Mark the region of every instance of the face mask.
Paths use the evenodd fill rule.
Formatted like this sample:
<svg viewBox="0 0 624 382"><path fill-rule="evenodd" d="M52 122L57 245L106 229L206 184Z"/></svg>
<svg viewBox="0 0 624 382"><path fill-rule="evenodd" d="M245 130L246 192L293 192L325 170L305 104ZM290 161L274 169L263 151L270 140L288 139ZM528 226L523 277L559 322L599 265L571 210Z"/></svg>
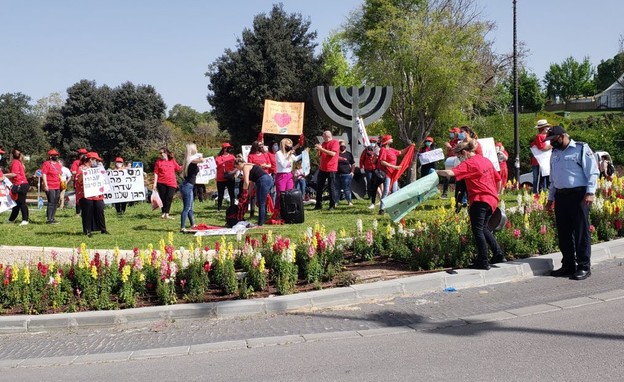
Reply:
<svg viewBox="0 0 624 382"><path fill-rule="evenodd" d="M425 146L429 147L430 145L431 147L432 142L428 141L426 141L425 144Z"/></svg>
<svg viewBox="0 0 624 382"><path fill-rule="evenodd" d="M58 161L58 156L51 156L51 160L54 161Z"/></svg>
<svg viewBox="0 0 624 382"><path fill-rule="evenodd" d="M278 145L273 145L272 148L274 152L278 151L279 147Z"/></svg>
<svg viewBox="0 0 624 382"><path fill-rule="evenodd" d="M550 143L552 147L558 149L562 147L563 146L563 142L560 141L558 137L557 139L551 141Z"/></svg>
<svg viewBox="0 0 624 382"><path fill-rule="evenodd" d="M347 150L346 149L346 146L340 146L340 150L343 151Z"/></svg>
<svg viewBox="0 0 624 382"><path fill-rule="evenodd" d="M285 149L287 152L292 150L293 147L291 146L285 146Z"/></svg>
<svg viewBox="0 0 624 382"><path fill-rule="evenodd" d="M118 168L122 167L122 163L117 162L116 164L115 162L115 166Z"/></svg>
<svg viewBox="0 0 624 382"><path fill-rule="evenodd" d="M2 159L2 155L0 153L0 161Z"/></svg>
<svg viewBox="0 0 624 382"><path fill-rule="evenodd" d="M458 135L458 139L460 140L464 140L466 137L467 136L463 133L459 133Z"/></svg>
<svg viewBox="0 0 624 382"><path fill-rule="evenodd" d="M455 134L454 133L450 133L449 136L452 140L453 139L455 138Z"/></svg>
<svg viewBox="0 0 624 382"><path fill-rule="evenodd" d="M91 160L91 167L97 167L98 165L98 164L97 160Z"/></svg>

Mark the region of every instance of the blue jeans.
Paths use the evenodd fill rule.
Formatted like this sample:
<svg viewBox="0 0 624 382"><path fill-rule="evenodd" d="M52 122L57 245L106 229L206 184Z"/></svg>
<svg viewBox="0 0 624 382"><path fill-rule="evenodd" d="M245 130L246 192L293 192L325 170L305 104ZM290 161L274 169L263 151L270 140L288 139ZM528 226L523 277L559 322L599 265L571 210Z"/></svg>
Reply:
<svg viewBox="0 0 624 382"><path fill-rule="evenodd" d="M183 209L181 215L181 229L184 229L186 226L186 220L188 216L191 227L195 225L193 209L193 193L194 185L185 181L183 181L180 187L183 203Z"/></svg>
<svg viewBox="0 0 624 382"><path fill-rule="evenodd" d="M384 180L383 187L382 196L380 204L380 210L384 209L383 197L384 199L389 193L391 179L387 176L386 176ZM399 189L398 182L395 181L392 185L392 192L397 192Z"/></svg>
<svg viewBox="0 0 624 382"><path fill-rule="evenodd" d="M258 225L261 226L264 224L266 217L266 204L267 196L274 185L273 179L270 175L266 174L258 179L255 183L256 189L256 199L258 203L259 210L258 215Z"/></svg>
<svg viewBox="0 0 624 382"><path fill-rule="evenodd" d="M351 190L352 176L349 172L349 174L339 174L339 190L342 189L344 193L345 197L345 199L348 203L352 203L352 192Z"/></svg>
<svg viewBox="0 0 624 382"><path fill-rule="evenodd" d="M540 167L538 166L532 166L533 181L532 190L534 194L538 193L542 190L548 188L549 178L548 176L541 176L540 171Z"/></svg>
<svg viewBox="0 0 624 382"><path fill-rule="evenodd" d="M306 192L306 182L305 178L301 178L297 180L295 185L297 190L298 189L301 193L303 198L305 196Z"/></svg>
<svg viewBox="0 0 624 382"><path fill-rule="evenodd" d="M491 206L485 202L475 201L469 206L469 212L471 227L477 250L477 257L475 261L475 265L486 265L489 263L488 258L488 245L495 256L502 256L503 254L502 250L498 244L494 235L488 228L488 224L493 212Z"/></svg>

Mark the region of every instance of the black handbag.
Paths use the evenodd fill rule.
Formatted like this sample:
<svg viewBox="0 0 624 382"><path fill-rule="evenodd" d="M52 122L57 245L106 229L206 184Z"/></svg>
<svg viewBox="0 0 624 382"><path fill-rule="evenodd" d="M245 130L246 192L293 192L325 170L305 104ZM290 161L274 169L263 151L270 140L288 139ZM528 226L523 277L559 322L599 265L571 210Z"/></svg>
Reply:
<svg viewBox="0 0 624 382"><path fill-rule="evenodd" d="M381 169L378 168L374 170L374 174L378 181L382 181L385 179L386 175L385 171Z"/></svg>

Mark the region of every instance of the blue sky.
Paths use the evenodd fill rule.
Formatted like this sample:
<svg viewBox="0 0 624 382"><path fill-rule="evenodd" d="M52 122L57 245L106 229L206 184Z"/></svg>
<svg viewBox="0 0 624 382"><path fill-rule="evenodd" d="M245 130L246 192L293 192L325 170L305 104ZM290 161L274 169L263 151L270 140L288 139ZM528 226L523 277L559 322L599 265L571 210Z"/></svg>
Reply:
<svg viewBox="0 0 624 382"><path fill-rule="evenodd" d="M204 1L198 0L56 0L0 0L0 36L2 55L0 62L0 94L21 92L36 100L57 91L65 97L65 90L82 79L95 80L97 84L115 87L127 81L137 84L151 84L161 94L169 108L179 103L203 112L210 109L206 99L208 79L204 75L208 66L228 48L233 48L243 29L251 26L254 15L269 11L276 1L254 0ZM624 0L604 0L590 3L561 0L518 0L518 39L525 42L530 54L526 61L527 65L541 79L551 63L560 63L569 55L579 60L588 55L594 65L617 54L619 36L624 34ZM319 45L330 33L344 23L348 14L362 4L362 0L282 0L286 11L309 17L312 29L317 31ZM512 48L512 0L477 0L477 5L482 11L482 18L496 22L498 28L491 36L499 53L510 52Z"/></svg>

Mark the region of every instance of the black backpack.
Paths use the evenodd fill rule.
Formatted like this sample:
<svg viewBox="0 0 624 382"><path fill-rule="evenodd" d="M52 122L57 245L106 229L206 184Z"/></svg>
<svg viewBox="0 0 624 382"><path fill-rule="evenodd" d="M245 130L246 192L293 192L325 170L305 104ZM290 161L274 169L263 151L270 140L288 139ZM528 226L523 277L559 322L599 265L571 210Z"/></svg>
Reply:
<svg viewBox="0 0 624 382"><path fill-rule="evenodd" d="M615 173L615 169L612 163L608 163L606 172L607 174L607 176L611 176Z"/></svg>

